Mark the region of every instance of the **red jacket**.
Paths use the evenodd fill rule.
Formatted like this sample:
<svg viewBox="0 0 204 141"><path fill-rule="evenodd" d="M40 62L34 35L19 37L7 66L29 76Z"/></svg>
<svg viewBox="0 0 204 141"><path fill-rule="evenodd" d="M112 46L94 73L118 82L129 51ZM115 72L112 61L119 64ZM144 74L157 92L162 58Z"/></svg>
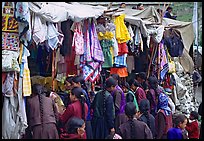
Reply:
<svg viewBox="0 0 204 141"><path fill-rule="evenodd" d="M196 120L192 122L187 124L185 129L188 131L188 137L190 138L194 138L199 139L199 130L198 121Z"/></svg>
<svg viewBox="0 0 204 141"><path fill-rule="evenodd" d="M59 120L63 123L65 123L72 117L76 117L84 119L82 117L82 109L80 101L78 101L80 100L76 101L68 105L65 111L62 115L59 116ZM84 103L85 113L85 118L87 117L88 111L88 107L86 103Z"/></svg>
<svg viewBox="0 0 204 141"><path fill-rule="evenodd" d="M64 134L60 134L60 139L86 139L86 134L84 134L81 138L81 136L77 134L73 134L63 133Z"/></svg>

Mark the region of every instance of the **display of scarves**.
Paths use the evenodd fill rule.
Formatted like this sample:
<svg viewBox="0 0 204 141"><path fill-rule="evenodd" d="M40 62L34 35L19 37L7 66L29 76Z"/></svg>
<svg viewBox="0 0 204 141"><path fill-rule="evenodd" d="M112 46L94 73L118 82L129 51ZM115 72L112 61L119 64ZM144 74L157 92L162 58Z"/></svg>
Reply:
<svg viewBox="0 0 204 141"><path fill-rule="evenodd" d="M160 61L161 59L160 64L160 79L163 80L164 78L164 77L168 71L169 69L168 65L168 61L166 53L164 46L164 44L163 40L162 40L159 45L160 55Z"/></svg>
<svg viewBox="0 0 204 141"><path fill-rule="evenodd" d="M92 82L94 82L98 77L101 71L101 65L104 61L104 57L103 54L102 49L98 40L96 29L93 21L92 20L90 24L89 22L91 21L85 19L84 24L83 32L84 36L84 54L80 56L80 67L82 68L83 76L85 81L89 80Z"/></svg>

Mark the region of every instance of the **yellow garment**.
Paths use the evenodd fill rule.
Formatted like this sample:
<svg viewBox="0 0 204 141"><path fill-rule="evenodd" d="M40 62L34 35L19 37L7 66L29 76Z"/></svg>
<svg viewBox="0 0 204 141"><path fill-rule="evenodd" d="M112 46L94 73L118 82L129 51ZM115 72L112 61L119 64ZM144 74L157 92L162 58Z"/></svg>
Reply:
<svg viewBox="0 0 204 141"><path fill-rule="evenodd" d="M131 39L130 35L126 26L124 22L125 14L123 14L117 17L115 17L114 22L114 23L116 27L116 38L118 42L118 43L122 43L126 42Z"/></svg>
<svg viewBox="0 0 204 141"><path fill-rule="evenodd" d="M20 47L19 56L19 64L23 63L22 62L22 60L23 48L24 47L22 43L20 43Z"/></svg>
<svg viewBox="0 0 204 141"><path fill-rule="evenodd" d="M114 48L112 47L110 47L110 50L112 58L112 64L114 64Z"/></svg>
<svg viewBox="0 0 204 141"><path fill-rule="evenodd" d="M104 32L106 33L99 32L98 35L98 39L100 40L104 39L111 40L114 36L114 34L112 32L108 31Z"/></svg>
<svg viewBox="0 0 204 141"><path fill-rule="evenodd" d="M28 68L24 68L23 77L23 96L30 96L32 92L31 89L31 83L30 74L30 70Z"/></svg>

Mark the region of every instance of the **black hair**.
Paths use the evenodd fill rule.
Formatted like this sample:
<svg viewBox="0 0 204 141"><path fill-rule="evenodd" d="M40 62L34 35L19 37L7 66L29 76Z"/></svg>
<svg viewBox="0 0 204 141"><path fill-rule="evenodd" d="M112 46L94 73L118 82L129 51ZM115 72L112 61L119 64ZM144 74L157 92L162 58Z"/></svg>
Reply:
<svg viewBox="0 0 204 141"><path fill-rule="evenodd" d="M137 7L135 6L133 6L132 9L137 9Z"/></svg>
<svg viewBox="0 0 204 141"><path fill-rule="evenodd" d="M144 5L142 3L138 3L137 6L137 8L141 6L142 5Z"/></svg>
<svg viewBox="0 0 204 141"><path fill-rule="evenodd" d="M169 6L170 7L167 7L166 11L170 10L174 9L173 8Z"/></svg>
<svg viewBox="0 0 204 141"><path fill-rule="evenodd" d="M106 87L106 88L110 88L112 86L116 86L117 84L116 80L112 77L110 75L109 79L108 77L105 83Z"/></svg>
<svg viewBox="0 0 204 141"><path fill-rule="evenodd" d="M77 117L73 117L69 119L66 125L66 130L68 134L76 134L77 133L77 129L81 127L82 127L82 125L86 122L82 119Z"/></svg>
<svg viewBox="0 0 204 141"><path fill-rule="evenodd" d="M138 74L138 78L139 77L144 80L148 79L147 78L146 73L145 72L141 72Z"/></svg>
<svg viewBox="0 0 204 141"><path fill-rule="evenodd" d="M142 87L142 85L136 80L134 80L133 85L137 87Z"/></svg>
<svg viewBox="0 0 204 141"><path fill-rule="evenodd" d="M72 80L74 81L72 82L79 83L77 82L83 83L84 81L83 76L79 75L75 76L74 76Z"/></svg>
<svg viewBox="0 0 204 141"><path fill-rule="evenodd" d="M174 127L177 127L179 124L184 122L186 118L187 120L187 117L186 116L182 114L177 114L179 115L175 115L175 117L173 119Z"/></svg>
<svg viewBox="0 0 204 141"><path fill-rule="evenodd" d="M157 11L160 15L160 12L163 12L163 10L159 8L158 7Z"/></svg>
<svg viewBox="0 0 204 141"><path fill-rule="evenodd" d="M135 128L133 120L134 116L136 113L137 112L135 104L132 102L127 102L125 106L125 112L126 116L130 119L128 121L130 125L131 137L131 139L134 139L135 137Z"/></svg>
<svg viewBox="0 0 204 141"><path fill-rule="evenodd" d="M42 85L38 84L33 84L32 87L32 94L37 95L38 95L40 108L40 114L42 127L42 129L44 124L43 123L43 110L44 112L43 105L42 94L44 93L44 89Z"/></svg>
<svg viewBox="0 0 204 141"><path fill-rule="evenodd" d="M68 81L71 85L73 81L73 77L75 76L70 76L66 77L65 82L67 81L67 83ZM65 83L64 83L64 84L65 84Z"/></svg>
<svg viewBox="0 0 204 141"><path fill-rule="evenodd" d="M81 104L82 110L82 119L86 120L85 113L85 105L84 107L85 101L85 97L83 91L83 89L79 87L75 87L71 90L71 94L76 96L79 100Z"/></svg>
<svg viewBox="0 0 204 141"><path fill-rule="evenodd" d="M121 85L121 80L119 75L117 74L111 74L111 75L114 79L118 81L118 85Z"/></svg>
<svg viewBox="0 0 204 141"><path fill-rule="evenodd" d="M151 130L150 119L149 114L150 104L150 103L148 99L142 99L139 105L140 112L144 114L143 115L146 117L147 121L147 124Z"/></svg>
<svg viewBox="0 0 204 141"><path fill-rule="evenodd" d="M195 119L199 120L198 119L199 114L198 116L198 112L194 111L191 111L190 115Z"/></svg>
<svg viewBox="0 0 204 141"><path fill-rule="evenodd" d="M123 1L120 5L120 8L123 4L126 5Z"/></svg>
<svg viewBox="0 0 204 141"><path fill-rule="evenodd" d="M127 83L129 82L123 81L121 85L129 90L130 89L130 85Z"/></svg>
<svg viewBox="0 0 204 141"><path fill-rule="evenodd" d="M158 86L158 81L156 77L152 76L150 76L147 80L149 81L149 85L151 86L148 86L152 89L154 89L156 93L156 90Z"/></svg>
<svg viewBox="0 0 204 141"><path fill-rule="evenodd" d="M130 87L134 84L135 78L134 80L133 78L129 80L128 83Z"/></svg>

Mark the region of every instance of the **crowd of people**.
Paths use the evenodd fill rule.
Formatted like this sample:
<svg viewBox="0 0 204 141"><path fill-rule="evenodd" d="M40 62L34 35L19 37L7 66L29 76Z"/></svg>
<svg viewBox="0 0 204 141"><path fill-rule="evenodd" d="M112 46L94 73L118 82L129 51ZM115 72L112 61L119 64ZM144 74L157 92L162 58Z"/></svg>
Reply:
<svg viewBox="0 0 204 141"><path fill-rule="evenodd" d="M58 93L46 90L44 86L37 84L32 84L32 94L28 99L26 103L28 126L24 138L43 139L122 139L183 139L192 138L199 139L199 130L198 119L199 115L197 111L191 111L190 118L183 114L175 114L175 107L169 102L171 98L171 91L167 90L160 86L156 77L152 76L148 78L146 77L146 73L142 72L127 80L121 79L118 74L112 74L107 77L104 82L100 79L98 83L101 87L98 91L89 91L82 75L71 76L67 77L64 83L66 89L64 97L58 95Z"/></svg>

